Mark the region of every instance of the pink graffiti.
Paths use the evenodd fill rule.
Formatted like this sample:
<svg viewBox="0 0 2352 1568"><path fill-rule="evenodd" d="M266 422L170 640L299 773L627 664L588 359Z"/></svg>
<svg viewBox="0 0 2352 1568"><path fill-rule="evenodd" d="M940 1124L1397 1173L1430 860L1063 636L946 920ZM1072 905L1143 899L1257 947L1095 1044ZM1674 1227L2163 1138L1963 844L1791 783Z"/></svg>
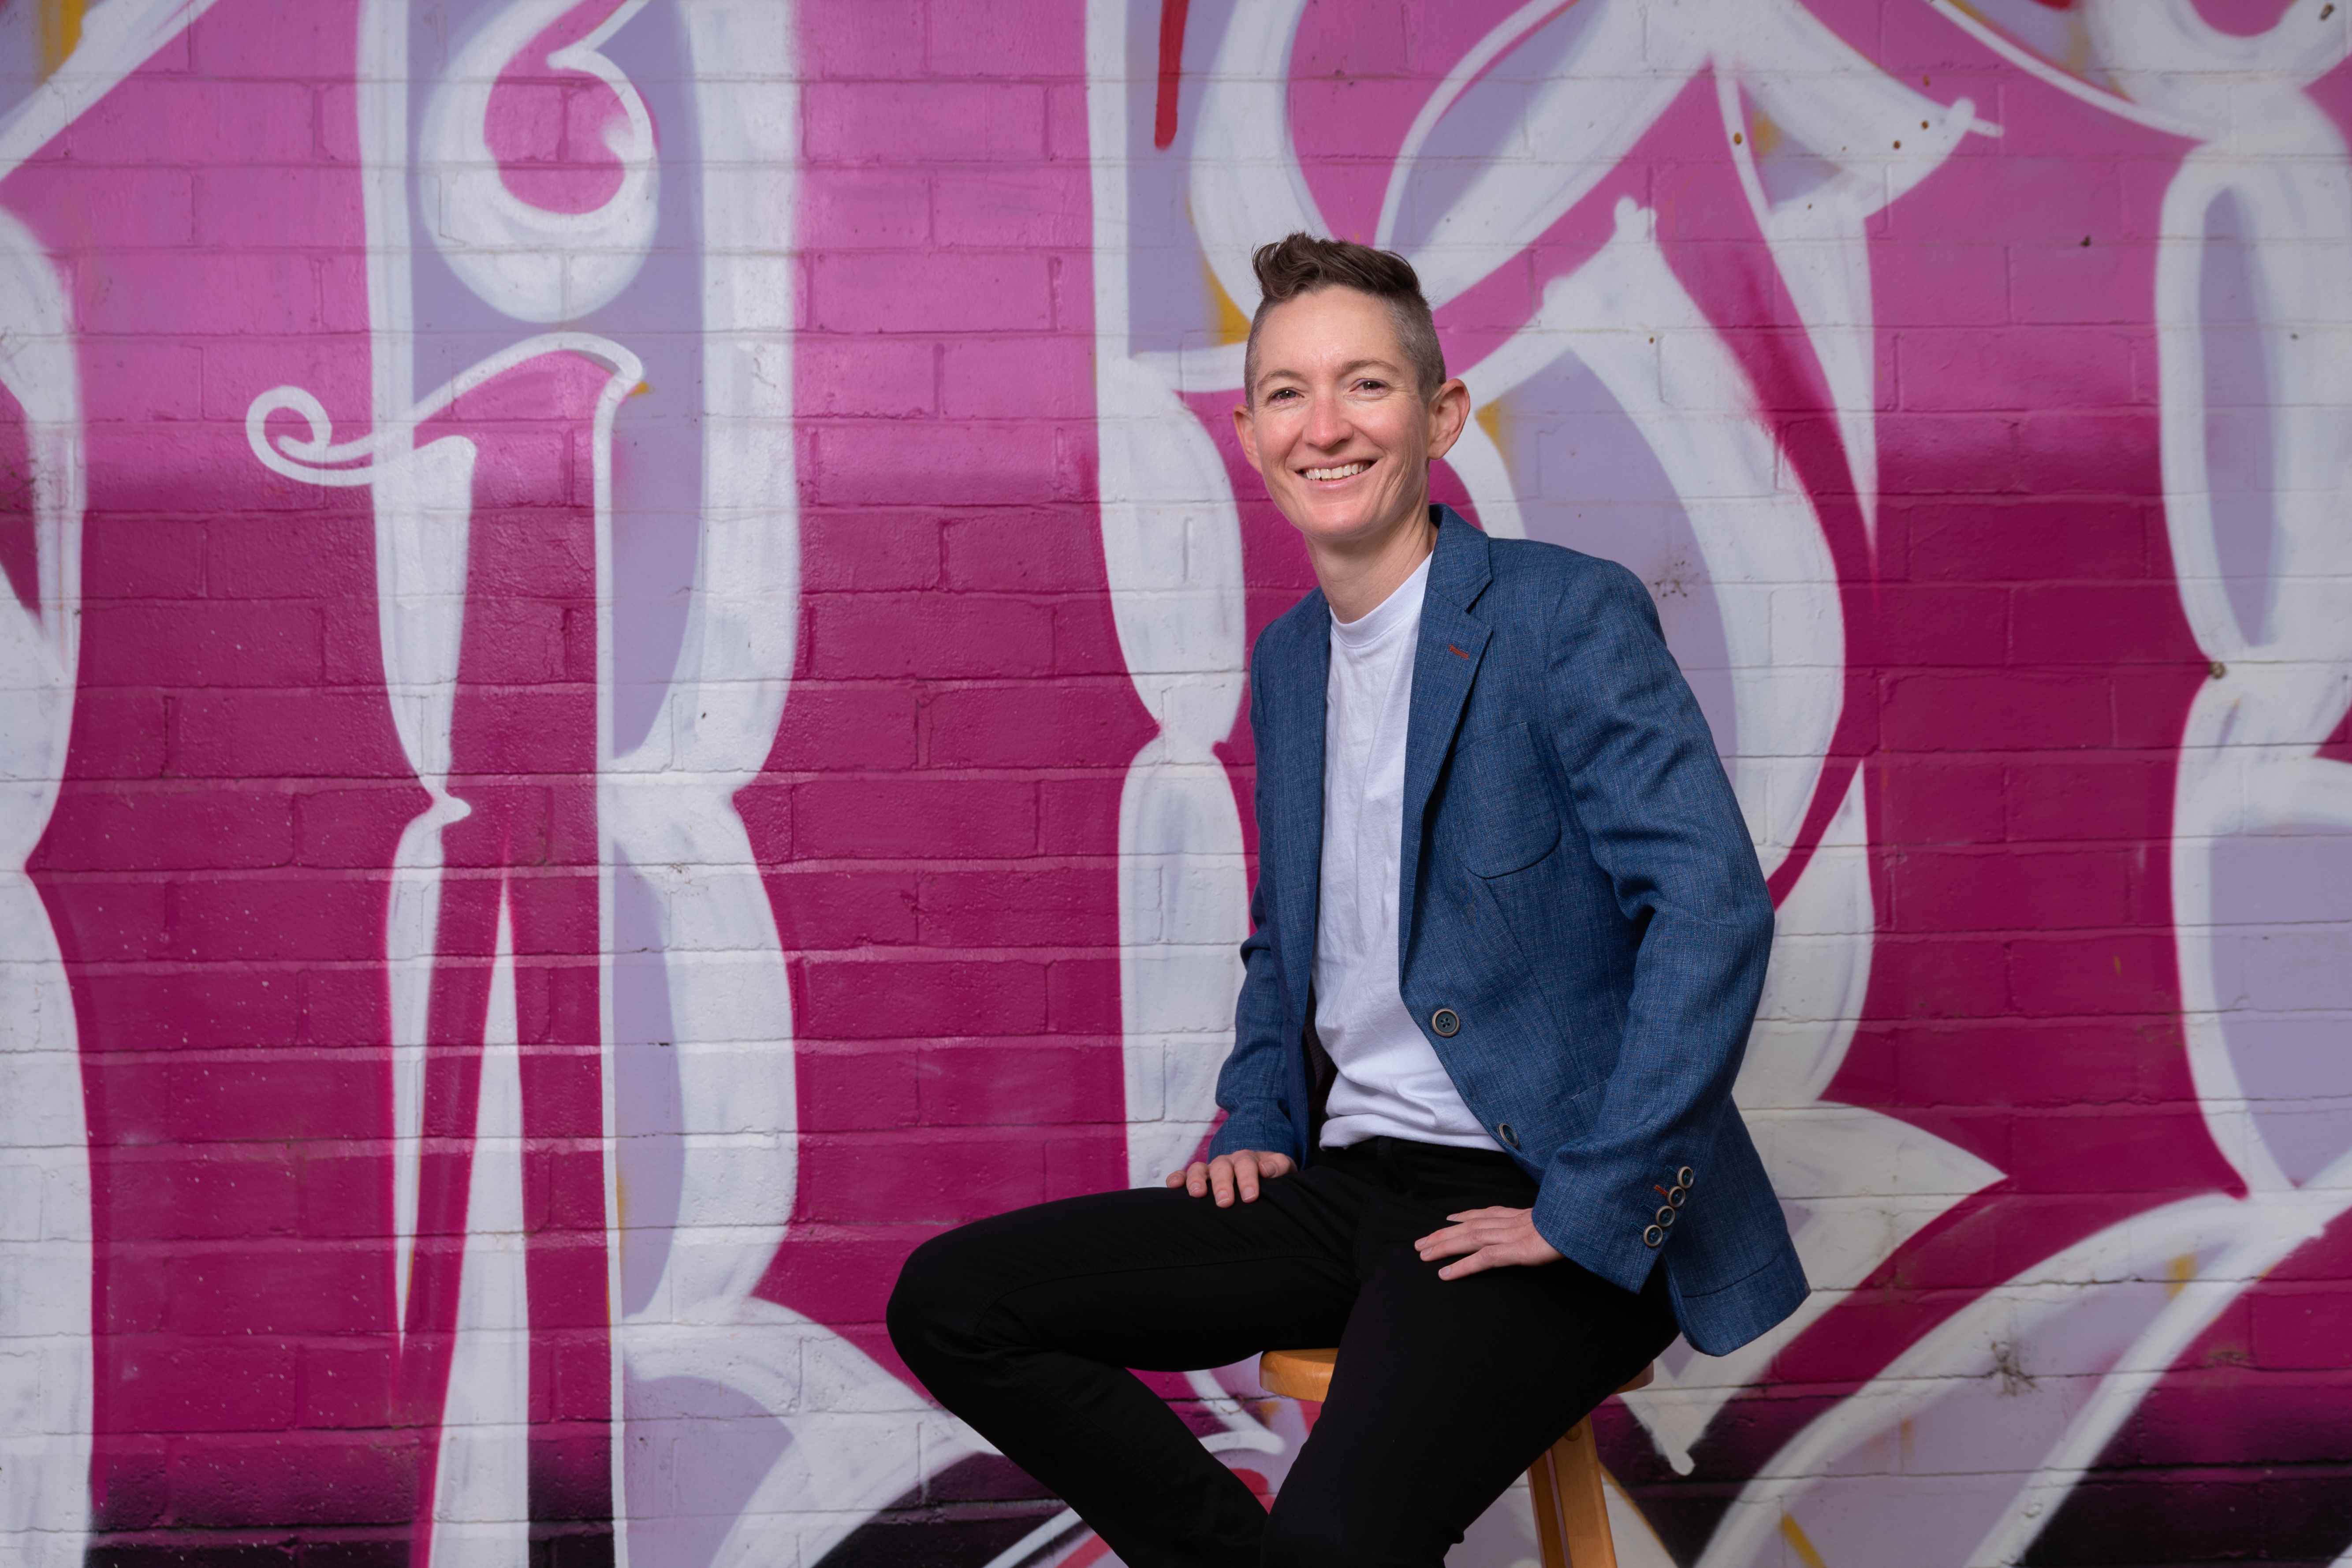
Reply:
<svg viewBox="0 0 2352 1568"><path fill-rule="evenodd" d="M1264 56L1226 52L1277 9L1061 0L1003 7L794 0L794 182L761 244L789 257L787 412L793 491L761 526L797 530L794 658L764 766L725 798L764 895L790 1001L765 1037L724 1041L735 1085L790 1085L788 1125L728 1125L677 1075L675 1125L614 1114L615 1047L670 1049L683 1007L637 968L615 980L615 943L658 945L625 927L603 863L633 723L705 624L677 606L733 585L667 572L735 447L709 441L700 400L737 373L703 340L717 300L694 180L740 123L678 65L689 6L428 9L457 53L502 21L488 109L412 61L407 124L362 120L359 0L195 6L0 179L0 204L32 231L68 291L87 484L70 749L29 870L64 960L89 1137L89 1546L94 1552L351 1552L469 1562L451 1478L494 994L511 975L520 1124L518 1442L530 1539L595 1560L658 1522L640 1553L972 1562L1052 1524L1055 1509L927 1409L878 1329L906 1252L940 1228L1133 1178L1133 1153L1192 1133L1181 1067L1138 1077L1136 967L1255 847L1246 714L1202 762L1203 797L1155 793L1155 679L1215 692L1225 630L1209 611L1171 641L1196 662L1148 665L1135 605L1201 585L1120 555L1112 369L1164 377L1136 424L1204 452L1185 571L1238 559L1234 647L1309 584L1290 531L1231 447L1219 212L1185 182L1223 155L1202 100L1234 82L1270 83L1296 181L1266 190L1343 235L1432 243L1433 276L1481 244L1498 252L1438 306L1457 369L1490 364L1611 268L1650 265L1640 300L1686 299L1651 379L1698 354L1738 394L1824 566L1742 582L1710 558L1622 388L1574 365L1493 398L1492 458L1451 466L1437 489L1492 529L1634 552L1706 700L1737 712L1717 592L1782 596L1758 613L1822 674L1816 755L1775 758L1771 884L1785 921L1841 863L1857 865L1864 953L1852 1004L1813 998L1800 1022L1846 1026L1806 1115L1870 1114L1884 1160L1790 1198L1811 1213L1902 1205L1875 1184L1931 1148L1952 1169L1989 1173L1838 1286L1702 1423L1612 1403L1606 1455L1653 1536L1626 1555L1725 1568L1745 1516L1794 1521L1824 1561L1879 1561L1928 1521L1961 1552L1998 1530L2039 1561L2340 1557L2346 1223L2333 1209L2240 1275L2214 1273L2246 1231L2305 1203L2318 1214L2352 1100L2329 1029L2351 919L2330 887L2342 835L2294 809L2352 760L2352 688L2320 720L2262 742L2197 741L2225 700L2252 725L2309 652L2282 653L2296 486L2263 468L2278 376L2263 180L2315 164L2227 139L2162 92L2196 72L2131 74L2092 0L1757 3L1678 56L1670 7L1651 7L1663 87L1561 207L1506 247L1515 213L1461 216L1475 173L1503 159L1531 186L1576 159L1530 97L1625 7L1302 4ZM352 438L474 447L446 758L414 763L413 693L386 673L388 580L371 490L301 481L257 458L249 409L298 386ZM1851 271L1824 283L1802 256L1848 242L1776 226L1837 184L1845 146L1813 146L1773 47L1925 107L1869 150L1884 198L1854 221ZM696 1308L775 1382L631 1375L630 1336L675 1329L629 1275L632 1247L689 1254L709 1231L757 1234L754 1268ZM440 817L410 1266L404 1264L393 896L405 830ZM376 148L410 147L445 89L520 215L483 203L479 229L383 236ZM583 302L649 370L608 452L595 431L614 372L583 349L530 353L430 412L375 407L379 347L487 364ZM1156 1383L1263 1492L1307 1426L1255 1399L1246 1368ZM36 401L0 386L0 561L13 604L40 605ZM2279 67L2232 102L2266 136L2352 132L2352 67ZM685 1214L647 1148L757 1146L724 1218ZM2241 744L2314 769L2268 796L2247 773L2253 826L2200 816L2203 753ZM2212 178L2185 333L2167 223L2191 178ZM2285 0L2196 1L2221 46L2269 48ZM604 269L583 296L560 244L500 247L536 216ZM1864 1430L1873 1404L1935 1386L1898 1438ZM867 1489L790 1497L796 1454ZM2175 352L2200 331L2210 359L2187 416ZM1993 1308L2065 1287L2066 1310L2003 1327ZM372 265L405 245L417 277L395 310ZM1030 1560L1101 1555L1075 1528L1046 1531ZM2168 1340L2144 1327L2210 1294L2214 1312ZM2217 566L2195 555L2194 495L2212 516ZM688 902L700 861L645 896ZM1108 233L1104 193L1124 191L1129 234Z"/></svg>
<svg viewBox="0 0 2352 1568"><path fill-rule="evenodd" d="M401 1410L410 1422L434 1426L446 1397L467 1222L483 1045L501 915L511 922L517 1029L521 1049L522 1195L528 1230L531 1511L538 1520L611 1517L611 1391L596 811L594 624L598 550L593 506L575 471L611 372L572 354L551 353L500 374L420 428L421 441L458 434L476 443L467 615L451 740L450 793L472 812L445 832L446 862L427 1034L418 1238L399 1376ZM430 1497L434 1468L428 1453L419 1493Z"/></svg>
<svg viewBox="0 0 2352 1568"><path fill-rule="evenodd" d="M0 188L58 255L72 258L89 472L79 692L63 793L32 866L66 958L81 1035L91 1144L96 1404L90 1523L99 1532L200 1530L345 1517L407 1518L418 1477L415 1436L392 1420L393 1320L383 878L401 821L419 806L382 700L364 501L284 482L251 462L232 405L284 378L289 363L338 407L366 411L368 368L349 331L366 320L358 271L328 260L362 247L354 171L320 159L310 89L193 79L164 58L137 71ZM352 69L353 6L331 4L267 50L290 72L341 79ZM236 48L257 21L228 7L198 26L199 41ZM186 198L193 167L222 193L201 229Z"/></svg>

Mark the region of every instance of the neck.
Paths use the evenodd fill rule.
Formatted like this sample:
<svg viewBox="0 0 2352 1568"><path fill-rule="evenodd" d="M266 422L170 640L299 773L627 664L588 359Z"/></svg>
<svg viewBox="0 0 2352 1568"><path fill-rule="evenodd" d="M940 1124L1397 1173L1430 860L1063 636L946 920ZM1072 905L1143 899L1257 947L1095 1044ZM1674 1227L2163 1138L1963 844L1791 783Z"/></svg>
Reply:
<svg viewBox="0 0 2352 1568"><path fill-rule="evenodd" d="M1309 554L1318 583L1335 617L1343 623L1356 621L1383 602L1433 553L1437 530L1424 498L1396 525L1373 539L1343 543L1309 542Z"/></svg>

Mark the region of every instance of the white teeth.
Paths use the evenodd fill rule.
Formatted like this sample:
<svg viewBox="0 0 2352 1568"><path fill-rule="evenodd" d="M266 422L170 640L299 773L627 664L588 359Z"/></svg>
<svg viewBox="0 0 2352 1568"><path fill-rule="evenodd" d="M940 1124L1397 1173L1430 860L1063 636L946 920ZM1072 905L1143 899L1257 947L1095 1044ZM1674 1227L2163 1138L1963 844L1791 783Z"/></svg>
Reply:
<svg viewBox="0 0 2352 1568"><path fill-rule="evenodd" d="M1334 480L1350 477L1370 467L1369 461L1360 460L1354 463L1335 467L1306 469L1306 476L1311 479L1319 480Z"/></svg>

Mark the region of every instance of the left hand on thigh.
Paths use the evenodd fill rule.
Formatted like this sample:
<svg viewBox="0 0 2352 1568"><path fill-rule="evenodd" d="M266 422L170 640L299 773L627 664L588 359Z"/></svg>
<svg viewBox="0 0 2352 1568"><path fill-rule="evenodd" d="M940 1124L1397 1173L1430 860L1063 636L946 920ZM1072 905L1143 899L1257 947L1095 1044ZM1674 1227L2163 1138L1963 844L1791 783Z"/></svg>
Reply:
<svg viewBox="0 0 2352 1568"><path fill-rule="evenodd" d="M1563 1255L1543 1239L1534 1228L1531 1209L1491 1207L1452 1214L1445 1217L1456 1223L1422 1237L1414 1245L1423 1261L1456 1256L1462 1260L1439 1269L1439 1278L1451 1279L1497 1267L1539 1265L1559 1260Z"/></svg>

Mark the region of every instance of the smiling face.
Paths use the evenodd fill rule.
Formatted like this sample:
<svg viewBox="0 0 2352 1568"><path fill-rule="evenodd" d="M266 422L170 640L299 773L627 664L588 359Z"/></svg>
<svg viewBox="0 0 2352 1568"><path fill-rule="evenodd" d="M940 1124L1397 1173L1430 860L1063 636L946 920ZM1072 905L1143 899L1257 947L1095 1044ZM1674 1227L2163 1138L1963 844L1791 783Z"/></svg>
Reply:
<svg viewBox="0 0 2352 1568"><path fill-rule="evenodd" d="M1270 497L1318 556L1378 552L1395 533L1426 517L1429 461L1450 449L1468 415L1468 394L1457 379L1424 394L1402 349L1390 305L1379 297L1350 288L1333 285L1292 298L1268 310L1259 326L1249 403L1234 411L1235 428L1244 455L1265 479Z"/></svg>

